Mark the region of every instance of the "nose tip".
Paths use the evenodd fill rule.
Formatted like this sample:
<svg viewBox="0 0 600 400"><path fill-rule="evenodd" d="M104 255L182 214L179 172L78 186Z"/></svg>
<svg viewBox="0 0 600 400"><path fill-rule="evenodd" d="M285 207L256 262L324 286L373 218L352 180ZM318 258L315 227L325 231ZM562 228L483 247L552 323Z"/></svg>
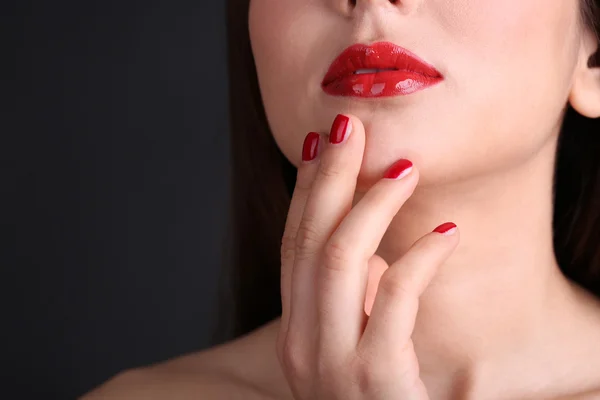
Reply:
<svg viewBox="0 0 600 400"><path fill-rule="evenodd" d="M396 4L400 2L400 0L349 0L349 1L352 6L356 6L358 2L359 3L387 3Z"/></svg>
<svg viewBox="0 0 600 400"><path fill-rule="evenodd" d="M354 20L356 25L355 29L356 36L361 38L372 37L385 37L387 29L390 29L385 27L394 23L395 19L401 16L406 17L417 12L424 0L334 0L339 12Z"/></svg>
<svg viewBox="0 0 600 400"><path fill-rule="evenodd" d="M397 10L401 9L406 10L415 8L416 4L423 0L346 0L346 4L349 4L350 8L355 10L361 8L365 11L369 9L388 8L393 8Z"/></svg>

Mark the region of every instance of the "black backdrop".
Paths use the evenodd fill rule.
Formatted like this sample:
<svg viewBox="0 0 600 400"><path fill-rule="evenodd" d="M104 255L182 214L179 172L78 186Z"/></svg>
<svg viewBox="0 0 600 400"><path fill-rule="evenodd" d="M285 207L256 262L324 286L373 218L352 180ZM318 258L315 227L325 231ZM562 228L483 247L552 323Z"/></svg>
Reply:
<svg viewBox="0 0 600 400"><path fill-rule="evenodd" d="M53 0L49 1L3 3L0 19L1 42L0 130L2 159L2 204L0 213L3 229L1 293L2 383L0 398L68 399L78 396L123 369L158 361L210 346L215 317L219 248L225 229L228 166L226 105L227 97L224 1L148 0L142 2Z"/></svg>

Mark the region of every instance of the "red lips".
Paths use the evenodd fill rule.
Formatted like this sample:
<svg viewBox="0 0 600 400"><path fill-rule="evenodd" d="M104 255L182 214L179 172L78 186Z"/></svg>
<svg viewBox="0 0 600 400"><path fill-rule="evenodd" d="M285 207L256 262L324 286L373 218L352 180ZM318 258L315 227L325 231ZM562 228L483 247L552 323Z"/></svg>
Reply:
<svg viewBox="0 0 600 400"><path fill-rule="evenodd" d="M432 66L419 59L416 55L401 47L389 42L379 42L371 45L356 44L346 49L334 60L322 82L321 86L326 93L336 96L351 96L368 98L407 95L426 88L444 80L443 76Z"/></svg>

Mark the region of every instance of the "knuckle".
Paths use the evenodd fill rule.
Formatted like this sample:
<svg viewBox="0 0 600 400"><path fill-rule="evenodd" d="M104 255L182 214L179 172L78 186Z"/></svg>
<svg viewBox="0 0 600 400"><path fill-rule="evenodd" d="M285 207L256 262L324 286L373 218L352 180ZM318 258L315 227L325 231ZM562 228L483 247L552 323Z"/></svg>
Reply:
<svg viewBox="0 0 600 400"><path fill-rule="evenodd" d="M288 234L284 234L282 238L281 245L281 260L283 265L285 262L293 260L295 251L296 243L296 237L292 235Z"/></svg>
<svg viewBox="0 0 600 400"><path fill-rule="evenodd" d="M378 362L380 363L375 362L371 357L366 357L357 353L353 365L352 381L361 394L367 394L380 387L390 379L389 375L391 373L384 368L384 363Z"/></svg>
<svg viewBox="0 0 600 400"><path fill-rule="evenodd" d="M291 377L292 375L295 379L306 380L309 378L311 370L307 357L303 349L296 345L289 339L283 342L281 351L280 360L282 366Z"/></svg>
<svg viewBox="0 0 600 400"><path fill-rule="evenodd" d="M297 176L294 191L294 195L304 195L309 193L313 183L313 179L310 175L300 172ZM304 171L301 164L299 171Z"/></svg>
<svg viewBox="0 0 600 400"><path fill-rule="evenodd" d="M412 388L416 386L420 378L420 372L418 360L415 352L412 341L410 341L398 351L392 351L384 357L378 356L365 349L355 352L351 365L351 381L362 395L372 394L382 387L389 386L390 383L407 388Z"/></svg>
<svg viewBox="0 0 600 400"><path fill-rule="evenodd" d="M341 163L337 160L328 157L324 157L321 162L318 172L319 178L330 179L335 179L339 177L344 173L345 173L345 169Z"/></svg>
<svg viewBox="0 0 600 400"><path fill-rule="evenodd" d="M374 388L381 387L384 380L372 371L374 370L370 368L361 368L354 374L353 381L359 393L364 395L370 393Z"/></svg>
<svg viewBox="0 0 600 400"><path fill-rule="evenodd" d="M390 297L399 298L406 298L410 297L412 292L406 280L395 268L391 268L386 270L382 276L379 283L379 290L381 290Z"/></svg>
<svg viewBox="0 0 600 400"><path fill-rule="evenodd" d="M299 257L303 257L311 255L315 253L319 246L320 239L320 235L315 223L311 219L305 218L300 225L295 239L294 248Z"/></svg>
<svg viewBox="0 0 600 400"><path fill-rule="evenodd" d="M324 263L326 268L336 271L343 270L345 265L350 261L350 249L348 245L344 243L340 240L334 238L327 243L324 249Z"/></svg>

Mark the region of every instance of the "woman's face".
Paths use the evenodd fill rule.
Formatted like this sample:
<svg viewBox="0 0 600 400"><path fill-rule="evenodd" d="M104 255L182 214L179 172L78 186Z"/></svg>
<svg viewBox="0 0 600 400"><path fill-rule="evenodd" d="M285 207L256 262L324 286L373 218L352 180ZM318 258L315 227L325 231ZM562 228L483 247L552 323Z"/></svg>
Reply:
<svg viewBox="0 0 600 400"><path fill-rule="evenodd" d="M300 165L302 142L309 131L328 132L336 113L353 113L363 121L366 131L366 147L357 190L367 190L397 158L409 158L420 168L421 185L455 181L513 167L529 160L558 133L563 109L567 102L579 53L582 27L578 0L398 0L251 0L249 21L251 42L267 118L278 146L294 165ZM445 78L441 83L405 96L375 98L337 97L326 94L321 88L321 82L331 63L345 48L356 43L370 44L379 41L389 41L408 49L435 67Z"/></svg>

